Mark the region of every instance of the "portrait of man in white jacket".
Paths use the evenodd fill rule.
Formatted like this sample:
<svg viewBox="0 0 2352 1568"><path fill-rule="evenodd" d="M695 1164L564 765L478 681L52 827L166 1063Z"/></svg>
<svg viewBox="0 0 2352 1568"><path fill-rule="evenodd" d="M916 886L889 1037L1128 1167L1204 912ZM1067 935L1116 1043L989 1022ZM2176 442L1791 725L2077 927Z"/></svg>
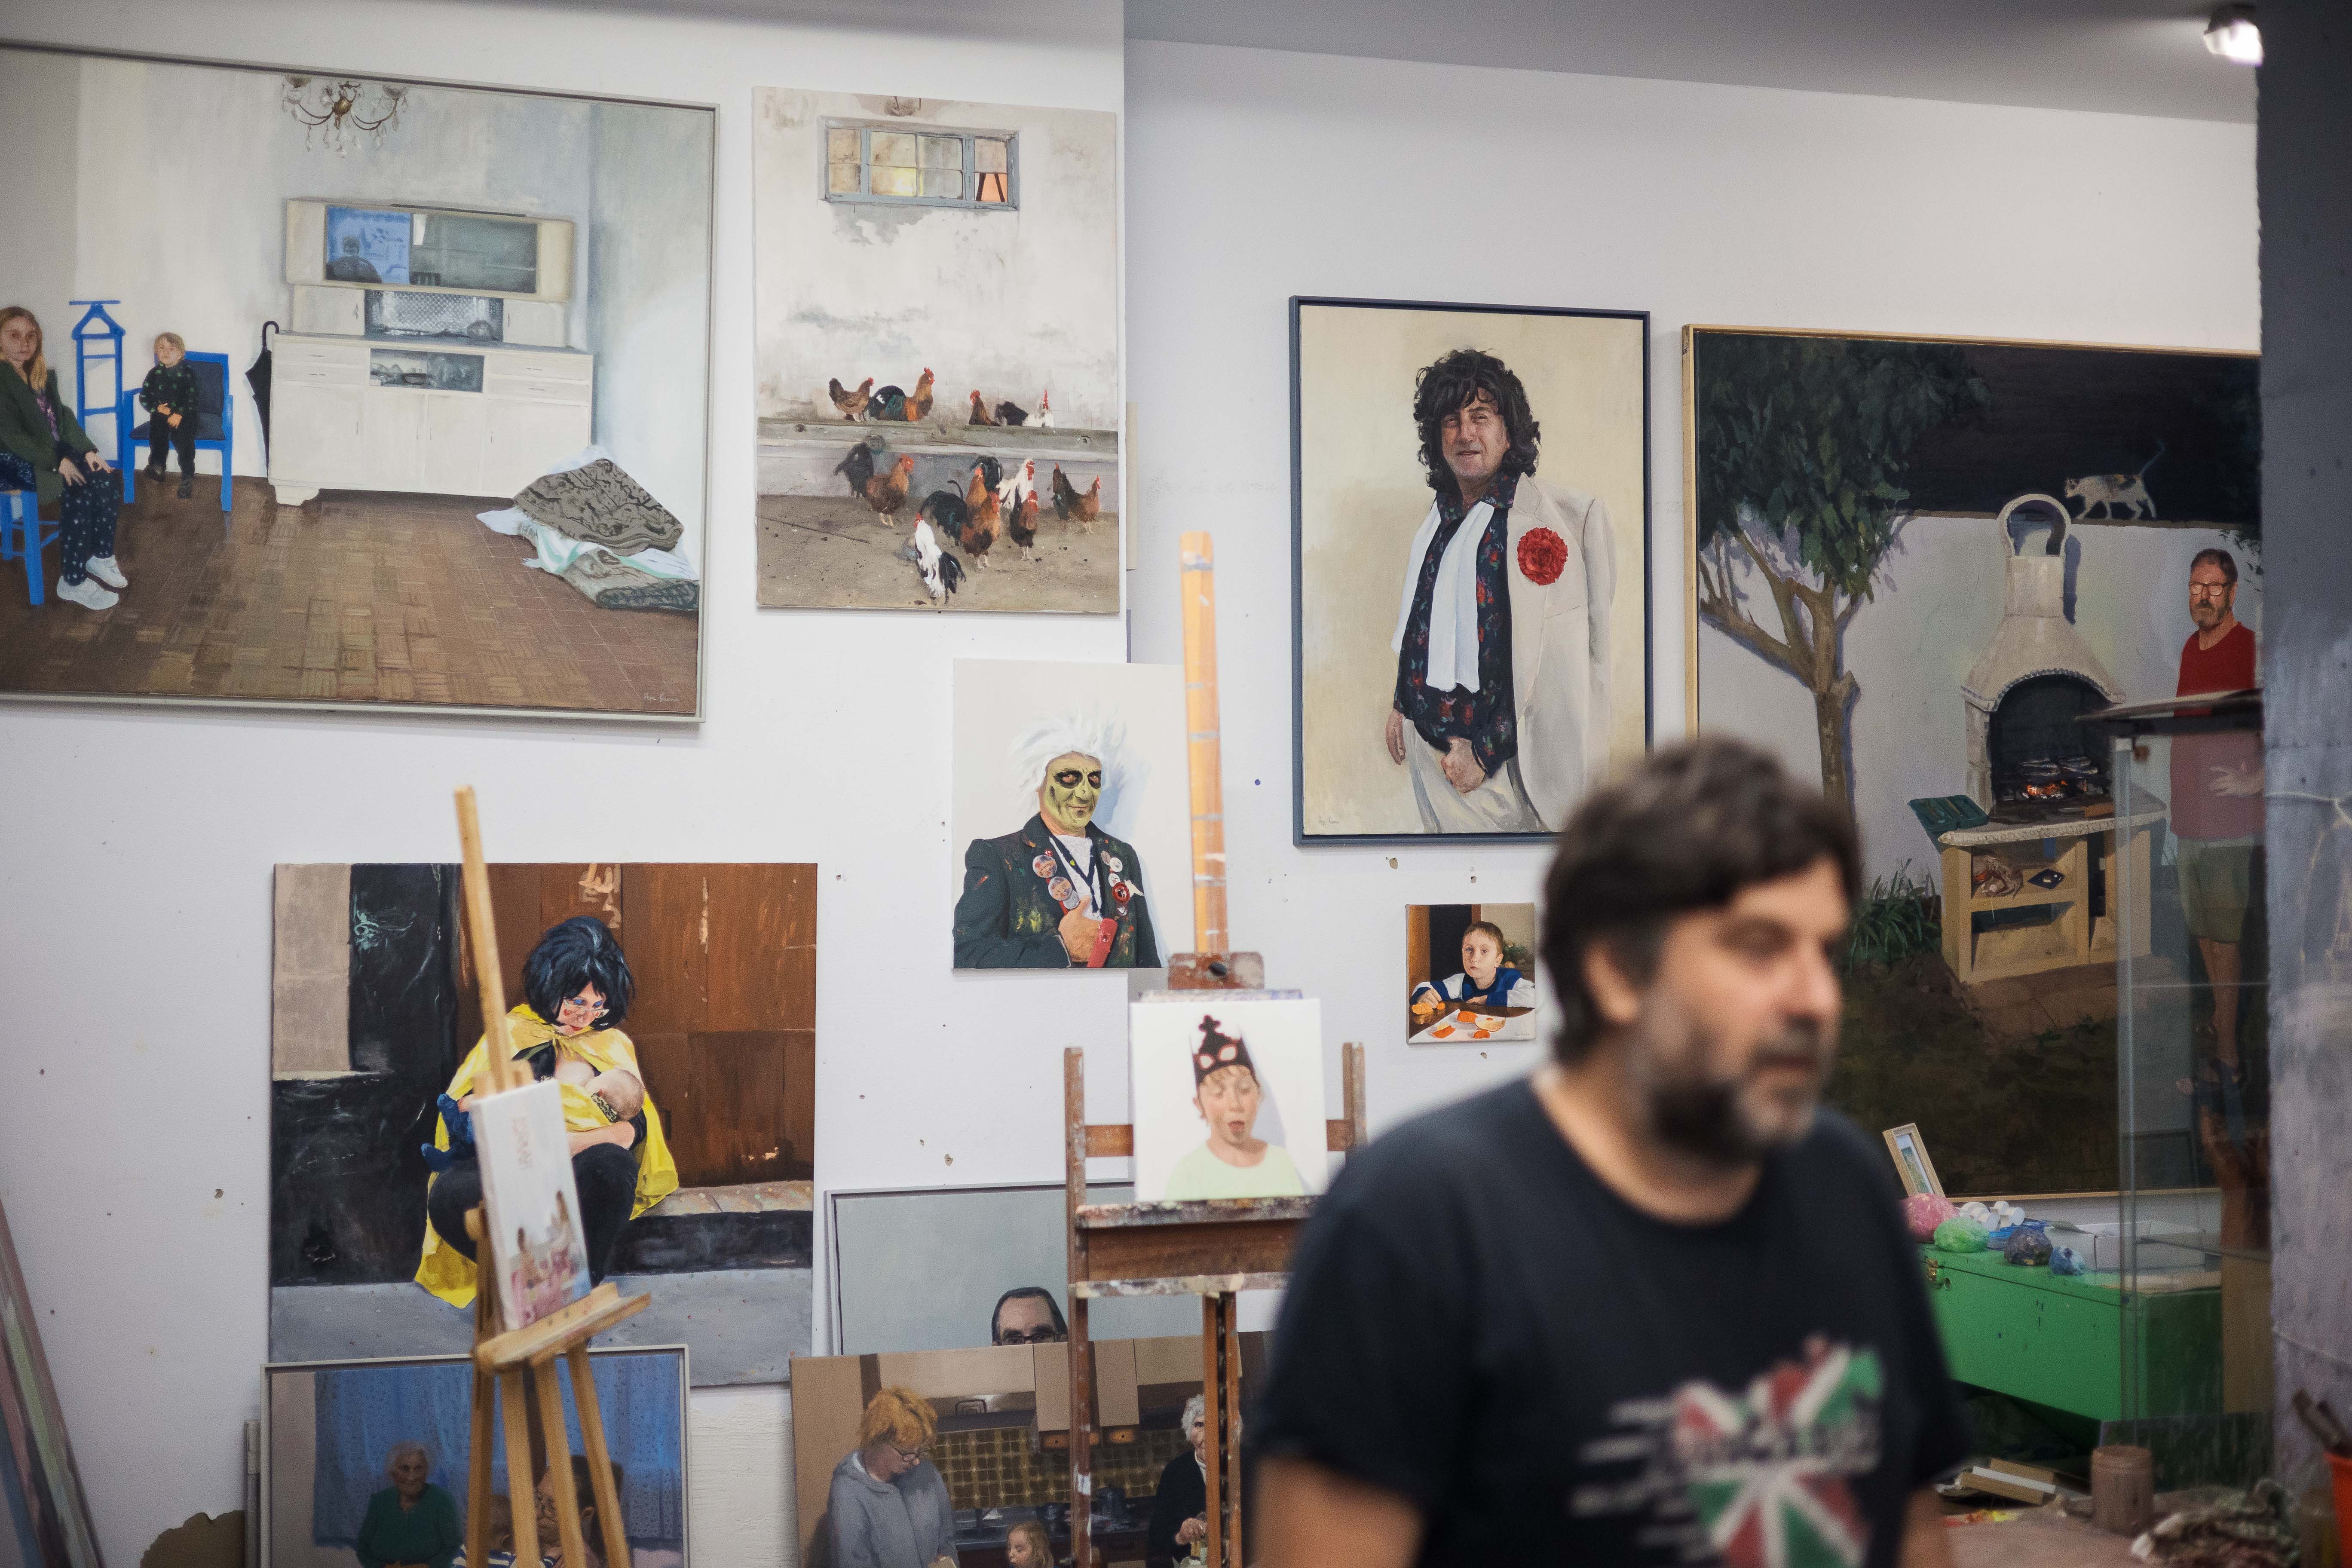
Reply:
<svg viewBox="0 0 2352 1568"><path fill-rule="evenodd" d="M1412 413L1433 503L1412 540L1391 647L1397 657L1391 700L1379 721L1390 762L1407 770L1423 832L1451 835L1555 832L1606 769L1611 725L1609 632L1617 562L1608 510L1598 498L1538 476L1540 428L1519 378L1497 356L1459 347L1424 367L1416 378Z"/></svg>

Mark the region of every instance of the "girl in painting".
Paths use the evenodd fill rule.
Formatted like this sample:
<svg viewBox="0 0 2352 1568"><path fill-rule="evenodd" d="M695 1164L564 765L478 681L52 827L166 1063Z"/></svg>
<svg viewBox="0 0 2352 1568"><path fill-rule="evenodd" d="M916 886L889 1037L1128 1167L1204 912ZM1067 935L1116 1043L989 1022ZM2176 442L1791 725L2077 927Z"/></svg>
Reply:
<svg viewBox="0 0 2352 1568"><path fill-rule="evenodd" d="M0 310L0 487L34 490L41 509L60 508L58 597L92 610L106 609L118 602L113 589L129 586L114 557L121 489L108 476L110 467L79 423L45 357L41 328L30 310L17 305Z"/></svg>
<svg viewBox="0 0 2352 1568"><path fill-rule="evenodd" d="M634 995L634 981L618 943L600 921L581 915L548 930L524 963L524 1001L509 1011L508 1032L513 1058L530 1064L534 1078L551 1077L559 1061L583 1061L599 1074L620 1068L643 1080L634 1045L618 1028ZM592 1131L566 1131L580 1205L577 1221L587 1255L591 1283L602 1280L626 1224L677 1187L677 1175L652 1097L647 1094L634 1119ZM460 1309L472 1304L477 1289L474 1243L466 1232L465 1215L482 1200L479 1165L461 1159L438 1171L427 1190L428 1226L415 1279L431 1292ZM436 1151L449 1149L451 1103L462 1110L487 1067L488 1035L467 1055L446 1091L443 1114L435 1130Z"/></svg>

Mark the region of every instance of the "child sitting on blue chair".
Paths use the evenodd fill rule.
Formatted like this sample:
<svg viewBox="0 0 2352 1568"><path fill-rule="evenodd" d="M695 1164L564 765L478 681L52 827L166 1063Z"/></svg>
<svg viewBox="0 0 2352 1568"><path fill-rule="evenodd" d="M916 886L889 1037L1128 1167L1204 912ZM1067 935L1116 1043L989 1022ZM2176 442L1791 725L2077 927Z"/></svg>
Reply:
<svg viewBox="0 0 2352 1568"><path fill-rule="evenodd" d="M150 414L146 478L158 483L164 478L166 458L172 448L178 452L182 473L176 495L183 500L192 496L202 391L195 369L184 362L185 342L178 333L167 331L159 334L152 344L156 363L144 379L139 396Z"/></svg>
<svg viewBox="0 0 2352 1568"><path fill-rule="evenodd" d="M1504 963L1505 940L1499 926L1481 920L1469 925L1462 942L1463 971L1438 982L1423 981L1412 991L1409 1003L1416 1020L1423 1020L1454 1004L1469 1003L1493 1008L1536 1006L1536 986L1515 967Z"/></svg>

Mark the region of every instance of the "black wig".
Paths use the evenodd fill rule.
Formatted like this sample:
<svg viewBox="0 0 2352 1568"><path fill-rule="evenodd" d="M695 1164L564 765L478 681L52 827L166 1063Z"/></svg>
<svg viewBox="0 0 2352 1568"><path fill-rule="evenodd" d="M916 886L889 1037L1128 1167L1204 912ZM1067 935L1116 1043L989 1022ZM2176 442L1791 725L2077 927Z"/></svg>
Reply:
<svg viewBox="0 0 2352 1568"><path fill-rule="evenodd" d="M1444 453L1441 427L1444 419L1484 393L1492 400L1504 421L1509 444L1498 470L1501 475L1531 476L1537 468L1540 431L1520 381L1500 359L1476 349L1464 348L1451 352L1421 371L1416 378L1412 414L1420 434L1421 454L1430 487L1441 495L1454 490L1457 482Z"/></svg>
<svg viewBox="0 0 2352 1568"><path fill-rule="evenodd" d="M624 1018L634 996L634 982L625 956L608 929L594 917L578 916L565 920L546 931L526 959L523 973L524 998L543 1021L554 1024L562 1003L592 984L604 995L606 1011L595 1027L616 1027Z"/></svg>

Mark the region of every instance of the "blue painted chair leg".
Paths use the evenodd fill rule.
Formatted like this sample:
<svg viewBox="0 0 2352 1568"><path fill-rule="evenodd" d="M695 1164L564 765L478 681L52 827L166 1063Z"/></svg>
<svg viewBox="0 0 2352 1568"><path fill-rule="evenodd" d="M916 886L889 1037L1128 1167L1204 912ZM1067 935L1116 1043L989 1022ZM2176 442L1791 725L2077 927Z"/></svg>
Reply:
<svg viewBox="0 0 2352 1568"><path fill-rule="evenodd" d="M135 437L126 433L121 442L122 459L120 465L124 488L123 501L126 506L136 503L137 444Z"/></svg>

